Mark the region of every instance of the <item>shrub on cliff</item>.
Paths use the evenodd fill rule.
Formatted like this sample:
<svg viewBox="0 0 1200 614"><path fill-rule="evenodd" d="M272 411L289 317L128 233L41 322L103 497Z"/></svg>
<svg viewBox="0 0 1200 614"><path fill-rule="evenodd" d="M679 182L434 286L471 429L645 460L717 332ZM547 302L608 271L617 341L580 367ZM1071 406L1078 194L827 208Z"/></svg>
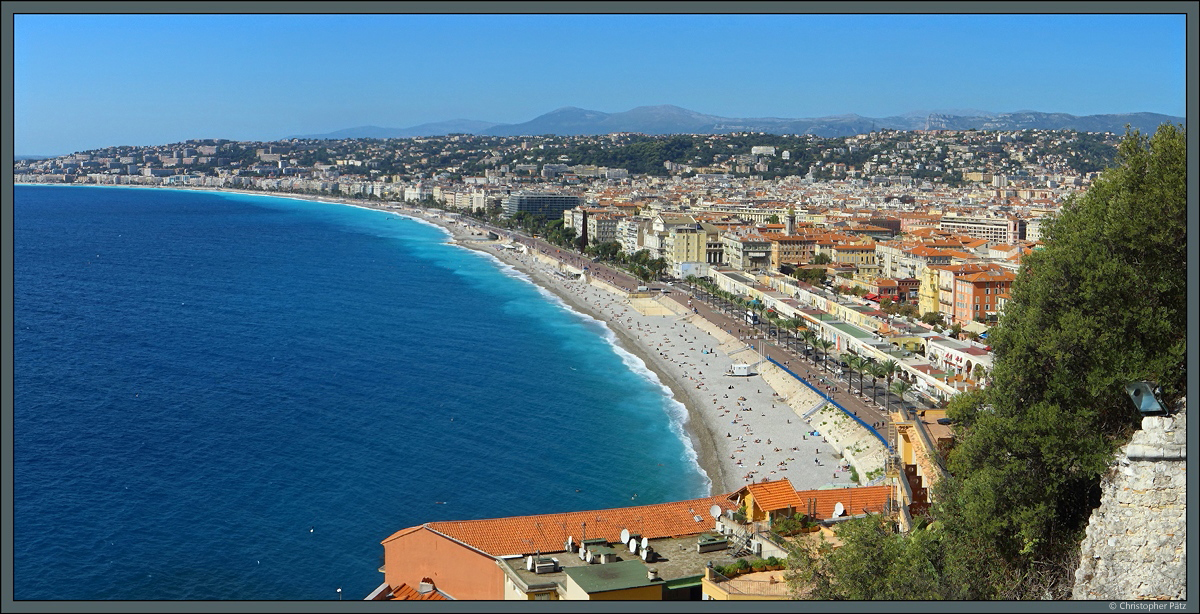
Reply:
<svg viewBox="0 0 1200 614"><path fill-rule="evenodd" d="M990 334L995 352L991 387L955 397L947 412L956 425L956 443L947 462L952 475L936 484L929 528L901 536L869 522L846 523L839 531L842 547L822 556L794 556L796 585L821 598L882 599L1023 599L1067 596L1085 525L1099 501L1099 483L1117 448L1125 443L1140 419L1122 387L1128 381L1151 380L1161 384L1165 403L1173 404L1186 390L1186 135L1182 128L1164 124L1151 138L1130 132L1119 147L1119 165L1104 172L1083 195L1070 200L1044 231L1044 248L1027 255L1012 289L1007 311Z"/></svg>

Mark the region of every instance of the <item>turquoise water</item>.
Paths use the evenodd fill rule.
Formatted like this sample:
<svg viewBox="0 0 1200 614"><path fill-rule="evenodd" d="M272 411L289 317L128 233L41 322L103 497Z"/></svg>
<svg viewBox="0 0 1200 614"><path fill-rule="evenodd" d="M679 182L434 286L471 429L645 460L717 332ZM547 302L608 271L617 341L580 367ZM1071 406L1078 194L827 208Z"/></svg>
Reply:
<svg viewBox="0 0 1200 614"><path fill-rule="evenodd" d="M351 207L271 197L168 190L17 186L14 216L14 582L16 599L311 599L362 598L382 581L380 541L396 530L426 522L602 508L667 501L707 495L709 486L681 429L684 411L639 361L614 345L613 334L487 255L445 244L445 231L401 216Z"/></svg>

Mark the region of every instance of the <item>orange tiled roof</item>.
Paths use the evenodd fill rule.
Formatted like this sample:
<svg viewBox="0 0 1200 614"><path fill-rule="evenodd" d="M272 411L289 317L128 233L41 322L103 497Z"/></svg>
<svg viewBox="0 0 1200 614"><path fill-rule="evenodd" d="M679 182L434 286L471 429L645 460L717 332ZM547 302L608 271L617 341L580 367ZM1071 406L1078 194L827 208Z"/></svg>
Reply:
<svg viewBox="0 0 1200 614"><path fill-rule="evenodd" d="M874 244L841 244L834 246L834 249L840 251L854 251L858 250L867 251L872 251L876 248Z"/></svg>
<svg viewBox="0 0 1200 614"><path fill-rule="evenodd" d="M415 526L398 531L387 538L385 541L390 541L390 540L404 536L419 530L423 527L419 526Z"/></svg>
<svg viewBox="0 0 1200 614"><path fill-rule="evenodd" d="M391 600L447 600L447 597L438 591L434 590L427 593L421 593L416 589L406 584L402 583L400 586L394 589L388 599Z"/></svg>
<svg viewBox="0 0 1200 614"><path fill-rule="evenodd" d="M949 256L949 253L928 247L919 247L909 250L909 253L914 256L924 257L941 256Z"/></svg>
<svg viewBox="0 0 1200 614"><path fill-rule="evenodd" d="M845 511L844 515L851 516L867 513L881 513L890 497L892 488L890 485L855 487L836 489L798 491L794 494L801 503L796 509L804 513L808 508L809 500L816 499L816 517L821 520L833 518L833 513L836 503L842 503Z"/></svg>
<svg viewBox="0 0 1200 614"><path fill-rule="evenodd" d="M987 270L982 272L966 275L959 276L958 279L969 282L1010 282L1015 280L1015 275L1009 271Z"/></svg>
<svg viewBox="0 0 1200 614"><path fill-rule="evenodd" d="M712 529L712 519L708 511L714 503L727 510L737 507L724 495L658 504L610 509L475 520L430 522L422 526L493 556L563 551L566 538L571 535L578 544L583 538L603 538L611 542L619 541L622 528L651 539L697 534ZM402 532L389 537L385 542L399 536Z"/></svg>
<svg viewBox="0 0 1200 614"><path fill-rule="evenodd" d="M773 482L755 483L746 485L743 489L749 492L753 497L755 504L764 511L772 511L784 509L790 507L797 510L801 509L801 501L797 496L797 492L787 479L783 479Z"/></svg>
<svg viewBox="0 0 1200 614"><path fill-rule="evenodd" d="M949 251L948 254L952 257L962 259L970 259L979 258L978 255L966 252L958 251Z"/></svg>

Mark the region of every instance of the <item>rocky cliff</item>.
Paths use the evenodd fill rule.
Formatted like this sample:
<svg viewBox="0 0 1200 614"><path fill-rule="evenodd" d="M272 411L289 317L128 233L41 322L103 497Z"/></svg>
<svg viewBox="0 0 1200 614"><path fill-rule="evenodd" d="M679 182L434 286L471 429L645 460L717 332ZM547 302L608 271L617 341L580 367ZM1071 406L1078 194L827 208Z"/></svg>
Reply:
<svg viewBox="0 0 1200 614"><path fill-rule="evenodd" d="M1072 594L1073 599L1096 600L1186 599L1186 413L1182 402L1171 416L1143 417L1142 428L1120 452L1113 467L1104 479L1101 505L1093 513L1082 544L1081 560Z"/></svg>

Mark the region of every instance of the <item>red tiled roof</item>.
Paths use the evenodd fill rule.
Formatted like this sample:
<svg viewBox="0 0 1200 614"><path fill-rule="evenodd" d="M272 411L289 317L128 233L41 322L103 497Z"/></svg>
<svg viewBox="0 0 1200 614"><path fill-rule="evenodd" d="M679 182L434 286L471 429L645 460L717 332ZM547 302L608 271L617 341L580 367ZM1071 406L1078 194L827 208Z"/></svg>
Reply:
<svg viewBox="0 0 1200 614"><path fill-rule="evenodd" d="M767 512L789 508L800 509L801 502L796 495L796 491L787 478L772 482L756 483L746 485L741 491L748 491L752 496L756 505L761 509Z"/></svg>
<svg viewBox="0 0 1200 614"><path fill-rule="evenodd" d="M612 509L475 520L430 522L422 526L493 556L562 551L568 535L577 543L584 539L603 538L611 542L619 541L622 528L651 539L697 534L711 529L713 520L708 511L715 504L729 510L736 507L725 494L704 498L657 504Z"/></svg>

